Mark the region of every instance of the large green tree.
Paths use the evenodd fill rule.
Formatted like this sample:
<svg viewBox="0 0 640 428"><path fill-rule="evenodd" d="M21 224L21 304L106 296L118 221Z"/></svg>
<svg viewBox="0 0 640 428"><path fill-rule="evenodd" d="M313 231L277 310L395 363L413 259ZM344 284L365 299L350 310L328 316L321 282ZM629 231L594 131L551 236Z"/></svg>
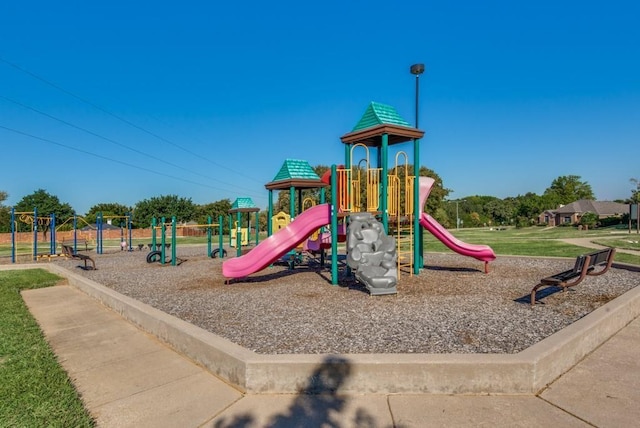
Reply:
<svg viewBox="0 0 640 428"><path fill-rule="evenodd" d="M178 197L177 195L165 195L139 201L135 206L134 211L134 218L133 222L135 227L150 227L153 217L160 218L164 217L167 222L175 215L177 222L187 222L193 220L196 214L196 205L192 202L191 198Z"/></svg>
<svg viewBox="0 0 640 428"><path fill-rule="evenodd" d="M57 196L49 194L45 189L38 189L32 194L24 196L14 207L16 212L32 212L37 208L39 218L55 214L57 224L63 223L73 216L73 210L70 204L61 202ZM39 230L42 232L45 239L50 228L50 224L47 221L39 222ZM23 224L19 227L23 230L28 230L32 226Z"/></svg>
<svg viewBox="0 0 640 428"><path fill-rule="evenodd" d="M543 195L544 196L557 207L560 205L564 205L583 199L591 200L595 199L592 188L586 181L582 181L580 176L574 175L570 175L566 176L561 176L553 180L549 188L546 189Z"/></svg>
<svg viewBox="0 0 640 428"><path fill-rule="evenodd" d="M231 208L232 204L230 199L223 199L210 203L196 206L194 220L199 224L208 224L209 217L211 217L211 222L217 224L219 221L219 217L222 216L223 220L222 224L223 228L223 233L225 234L229 232L228 212Z"/></svg>
<svg viewBox="0 0 640 428"><path fill-rule="evenodd" d="M513 198L500 199L496 198L487 203L485 207L485 213L491 220L494 225L510 224L514 217L516 210L516 204Z"/></svg>
<svg viewBox="0 0 640 428"><path fill-rule="evenodd" d="M85 213L84 219L89 223L96 223L98 213L102 213L103 218L114 217L124 217L132 212L132 208L122 204L113 202L115 203L100 203L92 206L86 214Z"/></svg>

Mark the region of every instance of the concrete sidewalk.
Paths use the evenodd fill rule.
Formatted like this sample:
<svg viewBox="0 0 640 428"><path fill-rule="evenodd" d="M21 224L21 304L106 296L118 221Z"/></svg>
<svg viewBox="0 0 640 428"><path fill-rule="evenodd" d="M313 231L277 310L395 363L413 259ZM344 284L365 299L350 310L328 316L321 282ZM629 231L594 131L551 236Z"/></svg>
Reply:
<svg viewBox="0 0 640 428"><path fill-rule="evenodd" d="M347 395L331 394L320 395L244 394L136 327L114 312L74 287L57 286L48 288L24 291L23 296L30 310L39 323L59 360L69 374L100 427L315 427L326 426L349 427L500 426L584 426L623 427L638 426L640 419L640 365L640 319L636 319L538 395L446 395L412 394ZM320 380L339 383L340 373L317 373Z"/></svg>

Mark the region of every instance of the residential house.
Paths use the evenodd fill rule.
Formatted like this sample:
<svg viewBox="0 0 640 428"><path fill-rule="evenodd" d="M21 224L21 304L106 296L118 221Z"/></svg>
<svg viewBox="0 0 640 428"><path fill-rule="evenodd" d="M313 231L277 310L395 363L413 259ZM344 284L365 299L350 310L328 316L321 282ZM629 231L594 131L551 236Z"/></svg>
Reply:
<svg viewBox="0 0 640 428"><path fill-rule="evenodd" d="M579 222L583 214L588 212L595 213L600 219L612 217L619 217L625 214L629 213L629 205L615 202L607 201L580 200L563 206L555 210L546 210L538 216L538 224L547 224L550 226L555 226L563 224L575 224Z"/></svg>

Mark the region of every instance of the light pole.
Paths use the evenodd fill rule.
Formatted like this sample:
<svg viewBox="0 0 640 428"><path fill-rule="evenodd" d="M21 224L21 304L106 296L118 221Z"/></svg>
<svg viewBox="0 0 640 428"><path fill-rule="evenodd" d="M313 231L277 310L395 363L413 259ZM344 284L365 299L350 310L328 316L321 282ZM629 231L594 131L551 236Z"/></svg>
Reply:
<svg viewBox="0 0 640 428"><path fill-rule="evenodd" d="M414 64L410 66L410 73L416 76L415 95L415 128L417 129L419 126L419 122L418 118L419 114L419 76L424 73L425 69L425 65L420 63L418 64Z"/></svg>
<svg viewBox="0 0 640 428"><path fill-rule="evenodd" d="M459 215L458 206L459 202L460 201L456 200L456 229L459 229L460 220L459 219Z"/></svg>
<svg viewBox="0 0 640 428"><path fill-rule="evenodd" d="M419 152L419 139L413 138L414 148L414 184L413 188L414 210L413 228L418 240L414 240L413 249L414 274L419 274L419 270L424 267L424 249L423 230L420 226L418 217L420 212L419 201L419 161L420 157ZM425 70L424 64L414 64L410 66L410 73L416 76L415 95L415 127L418 131L419 103L419 77Z"/></svg>

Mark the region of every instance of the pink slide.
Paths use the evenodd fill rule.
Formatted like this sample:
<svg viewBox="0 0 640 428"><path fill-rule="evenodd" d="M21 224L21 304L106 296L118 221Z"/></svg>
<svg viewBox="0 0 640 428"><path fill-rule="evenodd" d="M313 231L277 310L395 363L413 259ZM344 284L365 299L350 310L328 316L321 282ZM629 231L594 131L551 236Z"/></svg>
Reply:
<svg viewBox="0 0 640 428"><path fill-rule="evenodd" d="M484 245L468 244L456 238L447 230L428 214L421 212L420 220L420 224L450 249L462 255L472 257L485 262L485 264L496 259L496 256L491 247ZM420 177L420 203L421 211L430 192L435 179L428 177Z"/></svg>
<svg viewBox="0 0 640 428"><path fill-rule="evenodd" d="M243 256L229 259L223 262L222 269L223 276L227 278L240 278L263 269L281 257L304 241L319 228L330 223L331 206L327 204L321 204L308 209L300 214L286 227L269 237Z"/></svg>

